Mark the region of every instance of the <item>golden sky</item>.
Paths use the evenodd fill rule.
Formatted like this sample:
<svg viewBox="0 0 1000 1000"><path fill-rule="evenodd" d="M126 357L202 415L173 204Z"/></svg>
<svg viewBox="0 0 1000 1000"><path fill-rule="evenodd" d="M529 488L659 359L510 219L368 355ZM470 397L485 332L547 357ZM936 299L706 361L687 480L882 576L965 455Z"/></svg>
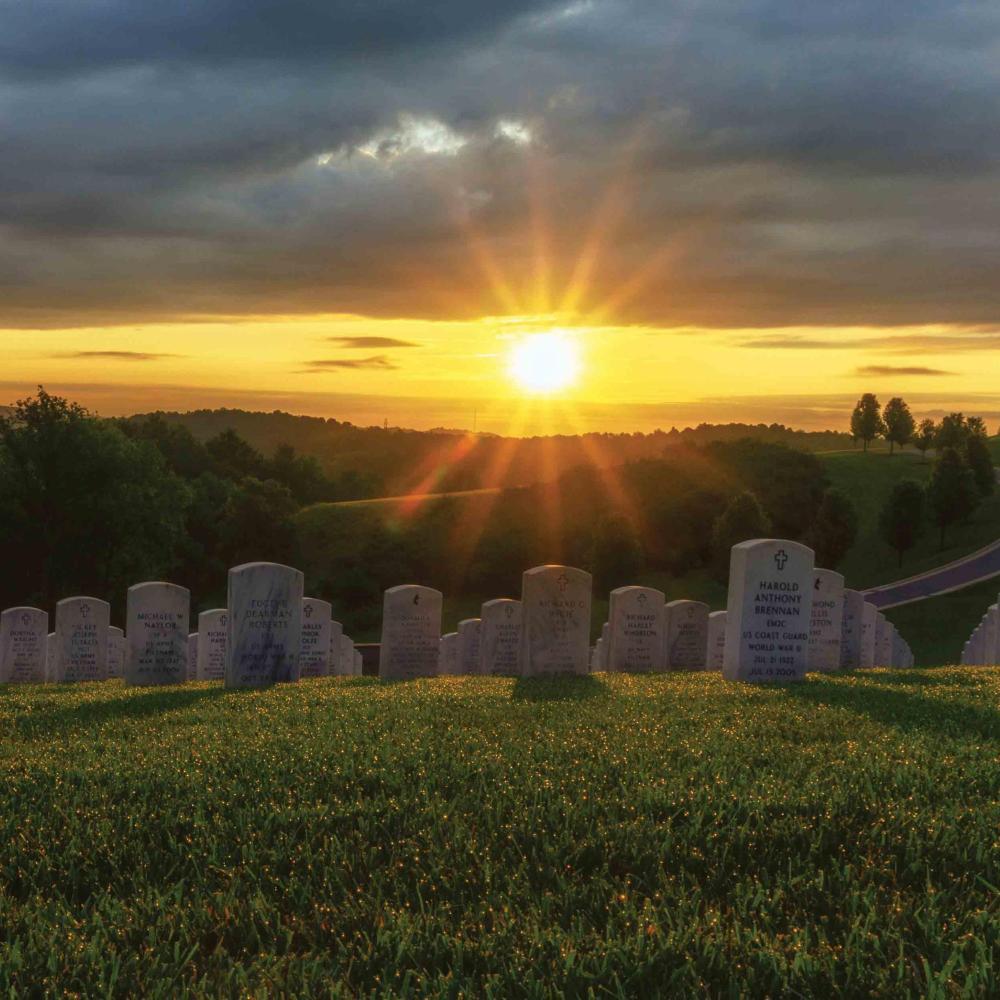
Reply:
<svg viewBox="0 0 1000 1000"><path fill-rule="evenodd" d="M956 406L991 417L1000 407L993 396L1000 372L999 336L983 329L935 326L896 328L664 329L642 326L573 326L565 316L488 317L478 321L385 320L341 315L256 318L74 329L0 331L4 350L3 400L8 401L42 383L108 415L149 410L228 406L267 410L277 408L369 424L383 422L414 427L449 426L518 434L581 430L643 430L708 421L780 421L803 427L845 429L848 404L863 391L910 397L915 412L936 414ZM511 359L519 346L552 330L578 354L579 374L571 384L552 393L536 392L511 373Z"/></svg>

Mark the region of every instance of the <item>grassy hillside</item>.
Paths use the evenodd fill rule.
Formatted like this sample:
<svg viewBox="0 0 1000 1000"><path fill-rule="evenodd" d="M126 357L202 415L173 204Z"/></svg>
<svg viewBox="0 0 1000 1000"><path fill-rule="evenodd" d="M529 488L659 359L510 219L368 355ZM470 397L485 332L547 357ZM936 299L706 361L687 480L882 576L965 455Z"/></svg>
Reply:
<svg viewBox="0 0 1000 1000"><path fill-rule="evenodd" d="M917 664L921 666L937 666L957 662L963 645L989 606L997 601L1000 590L1000 578L995 578L961 590L888 610L886 614L911 644Z"/></svg>
<svg viewBox="0 0 1000 1000"><path fill-rule="evenodd" d="M944 549L939 548L937 531L929 523L922 539L905 557L902 568L898 567L895 555L879 535L877 524L878 515L894 484L907 478L926 484L933 464L921 460L918 454L909 451L889 456L885 451L866 454L860 453L828 454L823 457L831 484L844 490L852 499L859 513L860 529L856 543L838 568L844 574L849 586L863 589L922 572L960 557L1000 538L1000 492L984 501L968 522L949 528Z"/></svg>
<svg viewBox="0 0 1000 1000"><path fill-rule="evenodd" d="M709 674L526 681L461 677L389 686L365 679L324 679L258 692L230 692L205 684L153 691L107 684L0 690L3 934L0 938L0 988L11 995L259 995L676 996L997 995L997 906L1000 671L968 670L821 677L784 689L735 686Z"/></svg>

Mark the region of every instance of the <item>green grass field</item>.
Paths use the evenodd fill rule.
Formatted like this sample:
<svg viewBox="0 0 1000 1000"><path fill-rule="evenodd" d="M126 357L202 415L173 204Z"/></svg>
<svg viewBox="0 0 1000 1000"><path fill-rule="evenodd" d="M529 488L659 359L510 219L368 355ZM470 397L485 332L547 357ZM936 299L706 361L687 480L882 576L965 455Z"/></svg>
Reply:
<svg viewBox="0 0 1000 1000"><path fill-rule="evenodd" d="M973 996L1000 992L1000 756L1000 670L968 669L826 676L783 689L729 685L715 675L605 676L546 681L458 677L390 686L367 679L324 679L258 692L230 692L205 684L153 691L108 684L0 690L3 738L0 879L0 989L20 995L416 995L488 997L602 996Z"/></svg>

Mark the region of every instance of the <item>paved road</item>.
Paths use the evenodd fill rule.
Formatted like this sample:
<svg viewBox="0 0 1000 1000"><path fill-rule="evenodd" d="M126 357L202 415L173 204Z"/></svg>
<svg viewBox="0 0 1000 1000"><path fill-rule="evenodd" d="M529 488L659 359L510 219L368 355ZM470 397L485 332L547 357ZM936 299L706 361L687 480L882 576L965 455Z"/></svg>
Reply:
<svg viewBox="0 0 1000 1000"><path fill-rule="evenodd" d="M881 609L890 608L961 589L971 585L1000 575L1000 541L997 541L963 558L913 577L881 586L865 592L865 599Z"/></svg>

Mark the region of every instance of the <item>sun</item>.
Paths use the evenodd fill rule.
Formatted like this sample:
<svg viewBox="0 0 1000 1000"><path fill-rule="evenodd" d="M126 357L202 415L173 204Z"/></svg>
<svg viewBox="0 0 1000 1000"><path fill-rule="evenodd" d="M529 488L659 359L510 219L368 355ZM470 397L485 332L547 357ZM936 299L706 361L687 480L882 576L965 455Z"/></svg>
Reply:
<svg viewBox="0 0 1000 1000"><path fill-rule="evenodd" d="M543 395L557 393L574 385L578 380L582 367L580 355L576 342L561 331L555 330L523 337L510 350L508 372L513 381L526 393Z"/></svg>

